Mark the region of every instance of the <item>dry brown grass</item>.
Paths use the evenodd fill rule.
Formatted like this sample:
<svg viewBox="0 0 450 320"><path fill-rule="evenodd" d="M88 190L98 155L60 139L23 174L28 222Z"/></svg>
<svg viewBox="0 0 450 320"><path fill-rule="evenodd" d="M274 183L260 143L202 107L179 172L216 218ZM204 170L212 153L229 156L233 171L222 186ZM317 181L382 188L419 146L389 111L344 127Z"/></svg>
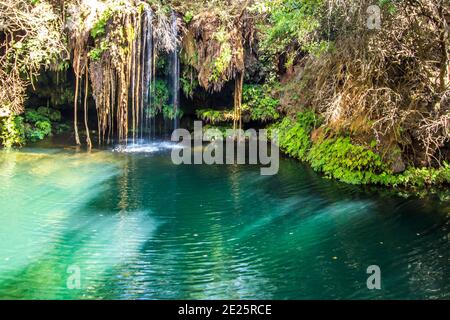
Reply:
<svg viewBox="0 0 450 320"><path fill-rule="evenodd" d="M302 99L303 104L314 108L324 117L326 125L338 131L347 131L356 137L372 132L380 148L391 144L393 138L404 152L404 158L421 165L439 165L443 159L441 150L449 144L450 139L449 122L450 112L448 62L449 50L448 26L445 18L448 13L448 2L425 0L399 2L395 13L391 14L384 11L381 30L368 30L365 23L366 15L364 8L372 3L368 1L343 1L329 0L330 14L327 19L336 30L335 50L318 58L308 56L303 62L302 77L295 81L303 81L303 87L309 90Z"/></svg>

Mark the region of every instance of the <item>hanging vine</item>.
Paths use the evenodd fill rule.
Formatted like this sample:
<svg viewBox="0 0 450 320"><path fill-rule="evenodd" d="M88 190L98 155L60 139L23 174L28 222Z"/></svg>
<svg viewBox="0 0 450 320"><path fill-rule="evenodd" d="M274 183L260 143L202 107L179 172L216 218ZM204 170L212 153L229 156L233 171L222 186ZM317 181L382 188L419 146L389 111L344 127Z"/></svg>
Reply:
<svg viewBox="0 0 450 320"><path fill-rule="evenodd" d="M116 140L120 143L127 143L129 134L129 126L131 126L132 140L136 140L142 131L145 114L144 110L148 105L149 101L148 96L150 90L151 74L154 70L153 62L158 51L164 51L169 52L178 46L178 36L173 34L166 12L156 11L147 2L139 1L123 1L111 0L106 2L94 1L81 1L69 7L70 17L68 24L71 40L76 78L75 93L79 95L79 75L85 73L89 77L96 106L98 126L98 136L99 144L106 143ZM77 123L78 102L74 102L74 119L76 142L79 143ZM158 34L158 41L153 45L154 36ZM89 112L86 105L84 112ZM90 138L86 138L89 146ZM90 70L84 70L88 65Z"/></svg>

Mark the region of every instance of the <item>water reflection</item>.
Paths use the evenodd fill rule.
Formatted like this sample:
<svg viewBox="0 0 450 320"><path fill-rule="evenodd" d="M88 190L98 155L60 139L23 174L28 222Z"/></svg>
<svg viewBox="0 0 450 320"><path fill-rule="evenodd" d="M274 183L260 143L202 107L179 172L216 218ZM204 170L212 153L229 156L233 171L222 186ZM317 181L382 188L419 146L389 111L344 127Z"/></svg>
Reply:
<svg viewBox="0 0 450 320"><path fill-rule="evenodd" d="M448 298L450 292L449 275L449 204L431 199L404 199L325 180L292 160L282 159L279 176L261 177L256 166L173 166L169 151L124 153L101 151L85 154L72 151L28 149L23 152L0 153L0 298L37 298L188 299L219 298L227 299L386 298ZM381 267L383 290L374 292L366 289L366 268L374 263ZM79 266L82 274L82 290L67 290L67 268L70 264Z"/></svg>

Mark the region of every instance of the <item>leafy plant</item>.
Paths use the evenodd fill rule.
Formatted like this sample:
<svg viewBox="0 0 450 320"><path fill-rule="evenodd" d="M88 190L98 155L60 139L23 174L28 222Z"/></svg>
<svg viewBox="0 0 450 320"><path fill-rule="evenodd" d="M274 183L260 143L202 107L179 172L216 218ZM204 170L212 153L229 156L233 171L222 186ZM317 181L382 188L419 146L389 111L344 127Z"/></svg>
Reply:
<svg viewBox="0 0 450 320"><path fill-rule="evenodd" d="M187 11L183 17L184 22L187 24L189 24L192 20L194 17L194 13L192 11L188 11L188 13Z"/></svg>
<svg viewBox="0 0 450 320"><path fill-rule="evenodd" d="M54 122L60 121L61 119L61 115L60 111L45 107L41 107L37 109L37 111L38 113L43 116Z"/></svg>
<svg viewBox="0 0 450 320"><path fill-rule="evenodd" d="M37 121L34 126L33 126L29 124L25 126L25 133L27 140L31 141L32 142L36 142L40 140L42 140L48 136L50 136L52 132L52 126L51 122L47 121Z"/></svg>
<svg viewBox="0 0 450 320"><path fill-rule="evenodd" d="M40 113L36 110L32 109L25 111L25 122L33 124L39 121L48 121L49 119L48 117Z"/></svg>
<svg viewBox="0 0 450 320"><path fill-rule="evenodd" d="M279 146L285 153L295 158L305 161L312 145L310 137L311 133L315 126L317 121L315 114L311 111L298 113L296 120L286 117L280 122L271 127L272 134L275 134Z"/></svg>
<svg viewBox="0 0 450 320"><path fill-rule="evenodd" d="M163 109L165 105L166 107L169 101L169 90L167 84L162 80L158 79L155 83L155 84L152 90L153 102L153 106L155 110L161 112Z"/></svg>
<svg viewBox="0 0 450 320"><path fill-rule="evenodd" d="M226 122L230 120L232 120L232 111L224 110L202 109L196 111L197 117L208 123L215 124L222 122Z"/></svg>
<svg viewBox="0 0 450 320"><path fill-rule="evenodd" d="M213 62L213 66L212 71L210 78L211 81L217 81L221 78L228 67L233 57L232 49L230 44L219 38L219 41L222 41L221 47L221 51L219 56L215 58ZM220 36L218 37L223 37L218 33Z"/></svg>
<svg viewBox="0 0 450 320"><path fill-rule="evenodd" d="M328 48L328 41L321 40L314 36L320 25L320 21L324 0L282 0L276 1L266 0L264 5L269 13L267 22L261 27L262 33L262 39L261 48L264 53L270 56L276 56L288 52L295 54L291 56L291 60L297 54L299 49L308 52L320 53Z"/></svg>
<svg viewBox="0 0 450 320"><path fill-rule="evenodd" d="M192 99L194 94L195 89L199 86L198 77L195 76L195 70L191 67L185 67L183 71L180 81L182 90L185 96Z"/></svg>
<svg viewBox="0 0 450 320"><path fill-rule="evenodd" d="M96 47L91 50L88 55L89 55L89 58L94 61L99 61L102 57L105 51L106 52L109 48L110 46L108 42L104 40L100 42L99 46Z"/></svg>
<svg viewBox="0 0 450 320"><path fill-rule="evenodd" d="M36 142L44 139L52 134L52 122L57 122L61 120L61 115L60 111L45 107L39 107L37 110L33 109L26 110L25 117L24 129L25 137L27 141ZM58 132L60 132L59 130L65 126L61 124L57 126L59 127Z"/></svg>
<svg viewBox="0 0 450 320"><path fill-rule="evenodd" d="M256 121L260 121L265 122L280 119L280 114L278 111L279 104L279 100L272 97L269 90L269 86L255 85L244 85L243 92L243 105L242 107L244 111L250 113L251 120Z"/></svg>
<svg viewBox="0 0 450 320"><path fill-rule="evenodd" d="M184 113L183 112L180 108L175 109L173 105L164 105L163 109L163 113L164 117L171 120L178 119L182 117Z"/></svg>
<svg viewBox="0 0 450 320"><path fill-rule="evenodd" d="M341 137L334 139L327 139L314 145L311 149L307 159L315 171L322 172L328 177L352 184L367 184L379 180L378 175L387 172L388 168L383 162L380 156L371 150L364 147L355 145L351 143L350 138L346 137Z"/></svg>
<svg viewBox="0 0 450 320"><path fill-rule="evenodd" d="M111 8L109 8L104 11L102 15L97 22L96 22L91 30L91 36L95 39L102 36L106 34L106 27L108 22L112 17L115 11Z"/></svg>
<svg viewBox="0 0 450 320"><path fill-rule="evenodd" d="M25 144L25 131L23 122L23 118L19 116L11 116L6 118L5 118L0 121L0 141L3 146L8 149L17 146L21 146Z"/></svg>

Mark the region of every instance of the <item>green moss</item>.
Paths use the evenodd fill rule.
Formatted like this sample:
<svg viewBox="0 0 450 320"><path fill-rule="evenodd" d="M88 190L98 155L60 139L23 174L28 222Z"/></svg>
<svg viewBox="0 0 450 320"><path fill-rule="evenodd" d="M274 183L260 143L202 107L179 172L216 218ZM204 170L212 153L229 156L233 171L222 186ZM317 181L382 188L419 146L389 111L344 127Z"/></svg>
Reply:
<svg viewBox="0 0 450 320"><path fill-rule="evenodd" d="M297 114L297 119L285 118L280 122L270 127L271 131L276 130L278 144L283 152L292 157L303 161L311 165L312 169L323 174L325 177L351 184L368 184L405 187L409 189L422 189L432 186L450 185L450 165L445 162L441 168L415 168L411 167L401 174L392 174L387 163L384 162L381 156L372 150L376 145L373 141L370 146L362 146L354 144L349 137L342 137L326 138L313 143L311 139L312 130L319 124L313 112L308 111Z"/></svg>

